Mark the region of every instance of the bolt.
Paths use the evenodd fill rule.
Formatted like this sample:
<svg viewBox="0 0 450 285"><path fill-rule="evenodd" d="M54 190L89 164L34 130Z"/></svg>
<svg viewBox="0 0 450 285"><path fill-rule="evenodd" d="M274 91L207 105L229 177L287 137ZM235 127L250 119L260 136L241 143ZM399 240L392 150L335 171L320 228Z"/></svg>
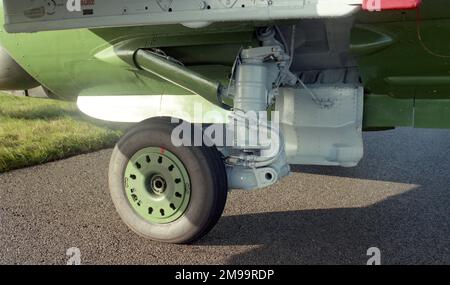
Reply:
<svg viewBox="0 0 450 285"><path fill-rule="evenodd" d="M204 1L200 1L199 4L199 8L202 10L206 9L207 5L208 4Z"/></svg>

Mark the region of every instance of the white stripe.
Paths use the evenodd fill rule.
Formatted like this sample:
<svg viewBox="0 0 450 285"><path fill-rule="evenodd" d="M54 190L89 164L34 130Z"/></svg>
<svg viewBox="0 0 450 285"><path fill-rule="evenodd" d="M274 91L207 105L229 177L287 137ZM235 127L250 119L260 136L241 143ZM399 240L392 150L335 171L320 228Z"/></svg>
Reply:
<svg viewBox="0 0 450 285"><path fill-rule="evenodd" d="M215 105L198 95L122 95L118 96L79 96L77 102L78 108L84 113L91 117L107 121L118 122L136 123L154 117L166 116L178 118L193 123L226 123L228 118L229 112Z"/></svg>

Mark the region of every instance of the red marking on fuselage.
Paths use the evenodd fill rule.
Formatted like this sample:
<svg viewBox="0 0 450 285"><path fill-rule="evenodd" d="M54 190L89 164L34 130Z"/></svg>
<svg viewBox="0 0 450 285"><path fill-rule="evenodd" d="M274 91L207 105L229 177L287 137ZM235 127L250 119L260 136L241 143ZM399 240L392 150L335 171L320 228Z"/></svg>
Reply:
<svg viewBox="0 0 450 285"><path fill-rule="evenodd" d="M95 4L95 0L81 0L81 6L94 6Z"/></svg>
<svg viewBox="0 0 450 285"><path fill-rule="evenodd" d="M364 0L362 6L363 10L375 11L394 10L403 10L414 9L418 8L421 3L421 0Z"/></svg>

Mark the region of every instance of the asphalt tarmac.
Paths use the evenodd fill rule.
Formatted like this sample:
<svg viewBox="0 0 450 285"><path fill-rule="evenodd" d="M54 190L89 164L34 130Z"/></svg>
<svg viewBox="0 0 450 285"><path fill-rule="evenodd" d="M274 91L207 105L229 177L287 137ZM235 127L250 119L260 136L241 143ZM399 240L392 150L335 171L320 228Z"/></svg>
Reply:
<svg viewBox="0 0 450 285"><path fill-rule="evenodd" d="M137 236L121 222L111 202L107 188L107 170L111 149L0 175L0 264L66 264L69 258L66 254L67 249L77 247L81 251L81 264L366 264L368 259L367 250L375 246L381 251L381 264L450 264L450 130L427 130L399 129L392 131L365 134L365 158L357 168L294 166L292 175L271 188L251 192L237 191L230 193L224 215L212 232L195 245L172 245L153 242Z"/></svg>

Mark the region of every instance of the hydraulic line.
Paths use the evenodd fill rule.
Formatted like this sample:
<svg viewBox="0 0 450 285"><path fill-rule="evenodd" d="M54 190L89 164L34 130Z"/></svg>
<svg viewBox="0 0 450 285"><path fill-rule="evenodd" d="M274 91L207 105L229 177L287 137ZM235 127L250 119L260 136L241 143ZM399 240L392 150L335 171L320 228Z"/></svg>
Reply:
<svg viewBox="0 0 450 285"><path fill-rule="evenodd" d="M198 73L163 55L143 49L140 49L135 52L134 59L135 65L140 69L144 70L165 80L181 87L191 92L199 95L216 105L223 107L221 96L222 92L222 87L220 83L210 79Z"/></svg>

